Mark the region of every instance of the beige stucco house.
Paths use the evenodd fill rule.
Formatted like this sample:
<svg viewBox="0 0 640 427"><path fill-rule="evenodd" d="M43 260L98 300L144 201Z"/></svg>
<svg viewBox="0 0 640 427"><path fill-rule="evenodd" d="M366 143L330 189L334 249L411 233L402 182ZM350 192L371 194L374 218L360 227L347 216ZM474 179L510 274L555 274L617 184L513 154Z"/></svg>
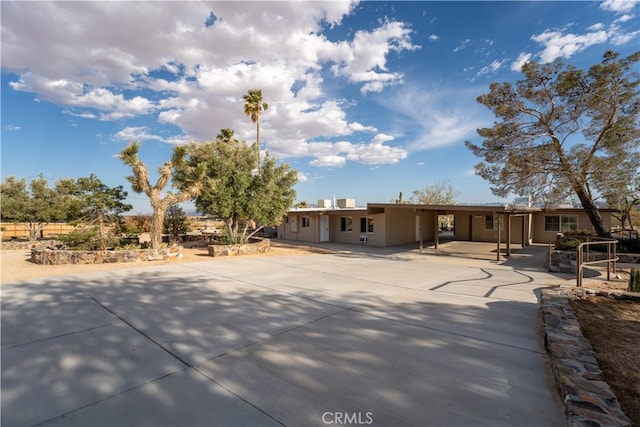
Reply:
<svg viewBox="0 0 640 427"><path fill-rule="evenodd" d="M341 199L335 207L319 202L320 207L291 209L277 228L278 238L296 241L316 243L327 242L368 245L382 247L427 242L438 244L440 227L445 216L454 216L453 239L462 241L495 242L499 241L508 244L528 245L532 243L552 243L559 233L568 233L593 229L585 211L580 208L561 208L553 209L510 205L498 206L397 204L383 203L370 203L365 207L357 207L348 199ZM601 209L600 212L607 227L611 229L611 209Z"/></svg>

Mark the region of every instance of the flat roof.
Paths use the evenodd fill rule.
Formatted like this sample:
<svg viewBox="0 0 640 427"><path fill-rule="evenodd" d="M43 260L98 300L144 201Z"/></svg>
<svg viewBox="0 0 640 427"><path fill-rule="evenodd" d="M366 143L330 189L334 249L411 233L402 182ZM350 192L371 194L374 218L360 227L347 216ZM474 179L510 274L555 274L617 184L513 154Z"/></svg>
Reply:
<svg viewBox="0 0 640 427"><path fill-rule="evenodd" d="M433 211L443 212L441 213L444 214L462 212L480 212L491 213L495 212L508 213L531 213L540 211L543 209L537 207L533 207L506 205L438 205L416 204L375 203L369 203L367 208L371 211L379 210L382 212L388 208L412 209L416 210Z"/></svg>

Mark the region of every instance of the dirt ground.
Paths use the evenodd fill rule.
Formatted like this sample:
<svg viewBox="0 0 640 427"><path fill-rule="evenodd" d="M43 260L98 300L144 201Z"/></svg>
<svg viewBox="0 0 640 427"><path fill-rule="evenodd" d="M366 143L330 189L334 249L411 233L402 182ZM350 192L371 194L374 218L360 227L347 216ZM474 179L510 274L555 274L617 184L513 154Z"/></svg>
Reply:
<svg viewBox="0 0 640 427"><path fill-rule="evenodd" d="M105 264L88 265L82 264L50 265L38 265L30 262L30 250L10 250L0 251L0 284L43 277L55 276L87 272L155 266L165 264L176 263L213 261L217 258L209 257L207 248L184 248L183 253L183 258L175 261L163 261ZM265 256L299 256L317 253L332 253L329 250L311 246L293 245L282 242L272 242L270 252Z"/></svg>
<svg viewBox="0 0 640 427"><path fill-rule="evenodd" d="M640 302L612 299L594 296L589 298L571 301L572 308L580 324L583 334L591 343L605 380L609 385L619 401L626 415L632 420L634 425L640 426Z"/></svg>

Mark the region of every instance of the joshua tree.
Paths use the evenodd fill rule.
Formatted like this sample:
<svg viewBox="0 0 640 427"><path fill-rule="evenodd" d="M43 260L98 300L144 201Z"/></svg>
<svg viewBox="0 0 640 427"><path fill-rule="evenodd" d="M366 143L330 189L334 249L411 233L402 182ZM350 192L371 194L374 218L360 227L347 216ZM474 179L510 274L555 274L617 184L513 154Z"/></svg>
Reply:
<svg viewBox="0 0 640 427"><path fill-rule="evenodd" d="M174 204L191 200L199 194L205 169L204 165L189 166L185 160L186 152L186 147L178 146L174 148L172 159L158 169L159 177L155 185L149 183L148 169L138 157L140 143L136 141L128 145L118 156L126 165L132 168L133 175L126 178L131 182L133 190L138 193L144 193L149 197L153 212L150 230L151 248L158 249L161 244L165 213L168 207ZM160 194L171 178L180 178L173 181L178 184L178 193L167 192L163 199Z"/></svg>
<svg viewBox="0 0 640 427"><path fill-rule="evenodd" d="M245 114L250 117L252 121L256 124L256 129L258 153L258 173L261 173L260 146L260 119L262 112L268 109L268 103L263 102L262 91L259 89L252 89L254 90L249 90L247 94L242 97L245 100L244 109Z"/></svg>

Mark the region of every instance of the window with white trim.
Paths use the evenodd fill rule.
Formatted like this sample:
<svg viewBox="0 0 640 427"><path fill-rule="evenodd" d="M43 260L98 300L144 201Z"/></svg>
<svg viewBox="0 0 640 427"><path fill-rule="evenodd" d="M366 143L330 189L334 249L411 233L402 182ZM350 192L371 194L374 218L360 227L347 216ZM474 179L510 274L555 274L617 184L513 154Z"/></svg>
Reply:
<svg viewBox="0 0 640 427"><path fill-rule="evenodd" d="M495 229L495 227L494 218L492 214L489 214L484 216L485 224L485 230L491 230Z"/></svg>
<svg viewBox="0 0 640 427"><path fill-rule="evenodd" d="M341 217L340 222L340 231L343 232L352 232L353 226L352 221L352 217Z"/></svg>
<svg viewBox="0 0 640 427"><path fill-rule="evenodd" d="M306 228L310 227L310 217L302 217L302 228Z"/></svg>
<svg viewBox="0 0 640 427"><path fill-rule="evenodd" d="M560 232L577 231L578 227L578 219L577 215L545 215L544 222L544 230L550 232Z"/></svg>
<svg viewBox="0 0 640 427"><path fill-rule="evenodd" d="M363 233L373 233L374 231L374 218L372 217L361 217L360 220L360 232Z"/></svg>

